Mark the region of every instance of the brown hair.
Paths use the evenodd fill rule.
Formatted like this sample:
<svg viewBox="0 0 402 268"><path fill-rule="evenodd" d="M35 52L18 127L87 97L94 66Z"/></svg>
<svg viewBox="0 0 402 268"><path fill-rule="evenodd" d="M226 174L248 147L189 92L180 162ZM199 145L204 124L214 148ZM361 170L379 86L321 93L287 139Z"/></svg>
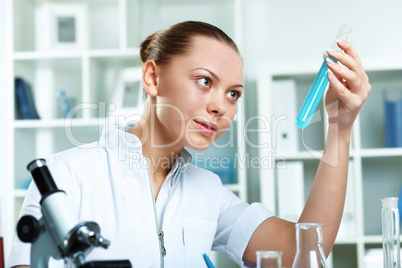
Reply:
<svg viewBox="0 0 402 268"><path fill-rule="evenodd" d="M142 43L140 49L140 56L143 63L144 63L148 60L153 60L158 64L162 65L168 63L173 56L184 54L191 46L192 37L197 36L202 36L216 39L218 41L223 42L230 46L240 55L239 51L233 40L225 33L220 29L208 23L196 21L186 21L174 25L165 30L156 32L147 37Z"/></svg>

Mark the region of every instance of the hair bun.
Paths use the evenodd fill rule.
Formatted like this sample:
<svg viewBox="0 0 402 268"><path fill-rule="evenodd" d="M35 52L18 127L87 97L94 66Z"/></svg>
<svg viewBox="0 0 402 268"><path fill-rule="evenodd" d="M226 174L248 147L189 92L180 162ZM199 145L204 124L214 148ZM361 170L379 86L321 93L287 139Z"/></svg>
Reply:
<svg viewBox="0 0 402 268"><path fill-rule="evenodd" d="M150 35L141 43L140 52L141 61L144 63L149 60L152 60L161 65L169 63L174 56L180 55L186 53L192 45L192 37L197 36L201 36L211 38L225 43L234 49L238 53L238 48L231 38L225 34L222 30L208 23L197 21L185 21L174 25L165 30L154 32L156 33Z"/></svg>
<svg viewBox="0 0 402 268"><path fill-rule="evenodd" d="M144 63L148 60L150 55L151 49L150 49L152 41L154 40L159 32L155 32L147 37L141 44L140 49L140 53L141 61Z"/></svg>

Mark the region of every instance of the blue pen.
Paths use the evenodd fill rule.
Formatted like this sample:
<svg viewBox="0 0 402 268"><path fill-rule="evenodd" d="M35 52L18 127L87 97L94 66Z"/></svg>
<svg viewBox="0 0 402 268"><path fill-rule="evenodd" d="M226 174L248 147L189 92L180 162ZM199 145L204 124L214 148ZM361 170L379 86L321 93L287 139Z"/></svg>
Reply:
<svg viewBox="0 0 402 268"><path fill-rule="evenodd" d="M206 253L204 253L203 256L205 262L208 268L215 268L215 267L210 259Z"/></svg>

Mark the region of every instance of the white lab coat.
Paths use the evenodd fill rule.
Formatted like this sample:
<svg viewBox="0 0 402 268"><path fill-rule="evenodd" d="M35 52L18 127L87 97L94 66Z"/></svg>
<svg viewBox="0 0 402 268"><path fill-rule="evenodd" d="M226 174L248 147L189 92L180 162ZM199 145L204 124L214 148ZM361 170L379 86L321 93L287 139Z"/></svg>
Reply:
<svg viewBox="0 0 402 268"><path fill-rule="evenodd" d="M86 260L106 260L129 259L134 267L206 267L202 255L214 249L223 252L236 262L241 264L243 253L251 236L260 223L273 214L258 203L248 205L221 184L219 177L209 171L190 165L191 157L184 149L180 158L176 160L161 189L155 202L150 178L147 158L142 156L141 143L137 137L123 130L107 125L104 130L99 142L92 143L55 154L47 159L47 164L59 189L64 190L79 221L96 221L100 226L102 235L111 241L109 249L96 248L87 256ZM8 266L30 264L30 244L24 244L15 237ZM39 219L41 215L39 202L41 198L36 186L33 182L29 189L20 215L30 214ZM51 261L50 267L63 267L63 261ZM163 245L158 237L160 230L164 233ZM162 256L162 246L166 249L166 255Z"/></svg>

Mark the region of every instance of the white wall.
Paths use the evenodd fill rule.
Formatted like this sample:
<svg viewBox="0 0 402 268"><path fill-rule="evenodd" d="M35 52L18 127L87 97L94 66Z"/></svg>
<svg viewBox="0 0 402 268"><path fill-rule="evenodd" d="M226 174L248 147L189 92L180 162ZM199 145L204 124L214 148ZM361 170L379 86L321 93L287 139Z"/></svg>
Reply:
<svg viewBox="0 0 402 268"><path fill-rule="evenodd" d="M348 40L356 47L365 66L365 62L386 61L395 57L402 62L402 18L400 14L402 10L402 0L340 0L336 1L310 0L244 0L243 39L244 37L242 52L245 64L246 84L246 116L254 116L257 112L257 100L256 81L259 65L264 62L272 63L276 62L309 61L317 61L317 72L322 60L322 53L332 44L340 24L349 24L353 30ZM259 201L259 170L248 169L249 191L249 202ZM250 147L248 151L251 156L257 156L258 152ZM250 140L257 143L258 135L250 135Z"/></svg>
<svg viewBox="0 0 402 268"><path fill-rule="evenodd" d="M264 61L272 62L277 61L304 60L322 60L322 52L332 43L340 24L348 24L352 27L353 31L349 39L358 50L364 65L364 59L376 57L389 58L402 55L402 1L398 0L340 0L336 1L310 0L280 0L245 0L245 11L244 38L248 41L244 42L244 54L246 62L246 72L249 77L254 77L259 62Z"/></svg>

